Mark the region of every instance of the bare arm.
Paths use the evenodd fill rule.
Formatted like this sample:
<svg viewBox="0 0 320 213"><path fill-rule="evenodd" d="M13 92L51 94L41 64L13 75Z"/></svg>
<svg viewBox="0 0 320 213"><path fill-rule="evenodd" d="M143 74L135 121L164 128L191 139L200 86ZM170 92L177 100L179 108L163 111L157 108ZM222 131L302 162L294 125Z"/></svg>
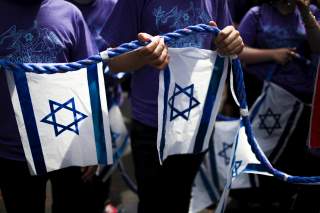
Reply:
<svg viewBox="0 0 320 213"><path fill-rule="evenodd" d="M310 2L310 0L296 0L299 9L305 26L307 35L307 38L310 45L311 50L315 53L320 53L320 26L319 24L310 10L309 6Z"/></svg>
<svg viewBox="0 0 320 213"><path fill-rule="evenodd" d="M160 70L164 68L168 63L169 59L167 47L165 45L163 39L157 37L150 43L144 47L138 49L134 51L112 58L107 61L109 67L112 72L125 72L134 71L144 66L145 65L149 65L154 67ZM141 32L138 36L140 41L148 41L152 37L149 35Z"/></svg>
<svg viewBox="0 0 320 213"><path fill-rule="evenodd" d="M285 64L289 61L294 57L294 50L293 48L289 48L269 49L259 49L246 46L243 50L239 56L241 60L248 64L254 64L266 62L275 62L279 64Z"/></svg>

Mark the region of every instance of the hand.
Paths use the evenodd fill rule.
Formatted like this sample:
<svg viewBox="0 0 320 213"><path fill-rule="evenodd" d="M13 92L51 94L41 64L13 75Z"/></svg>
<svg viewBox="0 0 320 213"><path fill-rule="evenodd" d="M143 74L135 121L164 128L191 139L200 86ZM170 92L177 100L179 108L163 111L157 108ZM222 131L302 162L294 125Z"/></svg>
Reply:
<svg viewBox="0 0 320 213"><path fill-rule="evenodd" d="M151 40L151 43L150 43L144 47L138 50L138 52L141 58L141 60L145 61L145 63L151 66L161 70L165 68L167 65L169 61L168 51L167 47L164 42L164 39L159 37L160 36L152 37L151 35L144 33L139 33L138 35L138 39L143 42L147 42Z"/></svg>
<svg viewBox="0 0 320 213"><path fill-rule="evenodd" d="M310 1L311 0L295 0L296 3L299 9L309 9Z"/></svg>
<svg viewBox="0 0 320 213"><path fill-rule="evenodd" d="M221 30L220 32L216 38L215 37L214 42L218 52L222 55L230 56L231 55L237 55L241 53L244 47L244 44L239 32L232 26L228 26ZM212 26L217 26L215 22L212 21L208 23Z"/></svg>
<svg viewBox="0 0 320 213"><path fill-rule="evenodd" d="M279 64L284 65L291 61L293 57L296 57L295 48L280 48L278 49L274 49L273 52L273 60Z"/></svg>
<svg viewBox="0 0 320 213"><path fill-rule="evenodd" d="M81 169L82 175L82 177L81 177L84 182L86 182L91 181L94 176L96 173L98 166L90 166L86 167L82 167Z"/></svg>

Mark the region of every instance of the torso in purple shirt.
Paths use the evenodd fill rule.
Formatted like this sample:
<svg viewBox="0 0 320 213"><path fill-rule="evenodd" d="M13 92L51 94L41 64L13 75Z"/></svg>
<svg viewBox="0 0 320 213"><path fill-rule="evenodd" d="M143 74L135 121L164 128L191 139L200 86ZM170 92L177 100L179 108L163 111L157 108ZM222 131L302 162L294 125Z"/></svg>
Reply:
<svg viewBox="0 0 320 213"><path fill-rule="evenodd" d="M94 0L91 2L87 4L80 4L73 0L69 0L78 7L82 13L85 20L89 28L92 35L93 40L99 49L101 51L105 50L107 47L106 43L100 34L102 29L103 29L117 1L118 0Z"/></svg>
<svg viewBox="0 0 320 213"><path fill-rule="evenodd" d="M284 66L277 65L273 62L269 63L264 63L248 66L247 71L253 74L261 80L265 80L269 72L273 72L272 81L276 83L292 93L299 98L306 102L310 102L312 97L314 80L315 76L318 57L312 54L310 50L306 35L306 31L299 12L297 8L294 13L286 16L281 15L275 8L267 4L263 4L262 6L252 8L246 15L239 26L239 30L245 44L251 47L263 49L286 48L296 48L298 53L312 61L312 66L307 66L299 60L292 60ZM320 13L314 6L310 6L312 11L318 20L320 19Z"/></svg>
<svg viewBox="0 0 320 213"><path fill-rule="evenodd" d="M157 35L173 31L180 28L201 23L207 23L211 20L215 20L221 28L231 23L231 19L229 13L225 0L191 0L187 1L183 0L118 0L118 1L109 19L105 28L102 33L102 35L110 46L115 46L124 42L128 42L136 39L139 32L145 32L153 35ZM157 107L158 85L159 71L147 66L139 70L135 71L132 77L132 106L133 118L147 125L157 127ZM210 49L212 40L211 36L198 34L180 40L171 45L175 47L197 47L206 49Z"/></svg>
<svg viewBox="0 0 320 213"><path fill-rule="evenodd" d="M27 62L40 63L51 62L65 62L83 59L97 52L96 47L92 45L90 33L79 10L73 5L62 0L44 0L42 3L34 5L21 5L11 1L2 0L0 3L0 57L15 63ZM0 110L0 157L15 160L25 160L18 130L4 72L0 72L0 97L1 101Z"/></svg>

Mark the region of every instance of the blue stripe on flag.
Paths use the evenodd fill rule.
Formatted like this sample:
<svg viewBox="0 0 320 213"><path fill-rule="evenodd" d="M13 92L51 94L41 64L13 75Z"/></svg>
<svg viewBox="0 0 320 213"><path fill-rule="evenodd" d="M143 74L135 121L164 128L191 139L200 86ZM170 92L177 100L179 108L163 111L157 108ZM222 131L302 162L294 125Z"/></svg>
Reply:
<svg viewBox="0 0 320 213"><path fill-rule="evenodd" d="M202 152L203 148L204 141L210 122L212 110L214 106L218 90L220 85L220 81L224 70L224 58L217 56L214 67L212 72L209 86L205 102L202 116L195 141L194 153L198 153Z"/></svg>
<svg viewBox="0 0 320 213"><path fill-rule="evenodd" d="M290 131L291 131L294 125L294 122L296 118L298 112L300 108L300 102L298 101L297 100L293 107L293 109L289 117L286 125L278 141L276 146L273 150L269 157L270 161L278 160L275 158L282 153L279 152L283 151L283 146L286 146L286 142L289 138L287 137L290 135ZM274 161L273 163L275 163Z"/></svg>
<svg viewBox="0 0 320 213"><path fill-rule="evenodd" d="M253 122L254 119L258 113L259 110L262 104L263 104L267 94L268 88L269 90L269 85L267 85L263 92L264 92L264 94L262 98L260 100L255 106L255 107L252 111L250 115L250 122Z"/></svg>
<svg viewBox="0 0 320 213"><path fill-rule="evenodd" d="M201 179L205 187L212 202L217 202L219 198L214 192L214 191L213 187L205 173L204 169L201 167L200 166L199 172Z"/></svg>
<svg viewBox="0 0 320 213"><path fill-rule="evenodd" d="M217 171L218 171L217 166L215 154L215 148L214 143L215 145L214 136L215 128L214 130L210 140L209 151L208 151L210 162L211 176L212 174L213 181L216 187L217 188L219 189L220 188L220 184Z"/></svg>
<svg viewBox="0 0 320 213"><path fill-rule="evenodd" d="M93 125L95 138L96 148L98 163L101 164L107 164L107 152L106 147L104 130L103 121L103 117L102 113L100 97L99 84L98 73L97 64L92 64L87 67L87 73L88 83L90 98L92 113Z"/></svg>
<svg viewBox="0 0 320 213"><path fill-rule="evenodd" d="M163 117L162 130L160 144L160 159L163 160L164 151L165 145L165 137L166 127L167 113L168 97L170 82L170 70L168 65L164 71L163 70L164 78L164 99L163 108L164 106L163 113Z"/></svg>
<svg viewBox="0 0 320 213"><path fill-rule="evenodd" d="M13 73L19 99L20 105L22 112L26 130L31 151L37 175L41 175L47 173L47 171L42 150L40 139L36 123L36 119L34 113L27 79L25 72L22 70L17 69L13 71Z"/></svg>

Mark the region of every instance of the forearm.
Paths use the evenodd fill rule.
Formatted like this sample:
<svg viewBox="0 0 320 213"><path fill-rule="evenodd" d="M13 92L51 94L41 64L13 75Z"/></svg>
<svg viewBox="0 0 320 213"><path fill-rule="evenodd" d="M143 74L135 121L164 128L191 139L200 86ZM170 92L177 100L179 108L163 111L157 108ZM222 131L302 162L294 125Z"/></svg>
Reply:
<svg viewBox="0 0 320 213"><path fill-rule="evenodd" d="M146 64L146 62L140 58L138 51L133 51L110 59L108 59L107 63L111 71L116 73L117 72L132 72L140 68Z"/></svg>
<svg viewBox="0 0 320 213"><path fill-rule="evenodd" d="M312 13L309 8L305 8L300 10L301 14L305 27L307 35L307 38L310 45L311 50L315 53L320 53L320 26L319 24Z"/></svg>
<svg viewBox="0 0 320 213"><path fill-rule="evenodd" d="M253 64L265 62L272 61L274 60L273 55L274 54L272 49L259 49L253 48L246 46L243 50L239 56L239 58L243 61L248 64Z"/></svg>

